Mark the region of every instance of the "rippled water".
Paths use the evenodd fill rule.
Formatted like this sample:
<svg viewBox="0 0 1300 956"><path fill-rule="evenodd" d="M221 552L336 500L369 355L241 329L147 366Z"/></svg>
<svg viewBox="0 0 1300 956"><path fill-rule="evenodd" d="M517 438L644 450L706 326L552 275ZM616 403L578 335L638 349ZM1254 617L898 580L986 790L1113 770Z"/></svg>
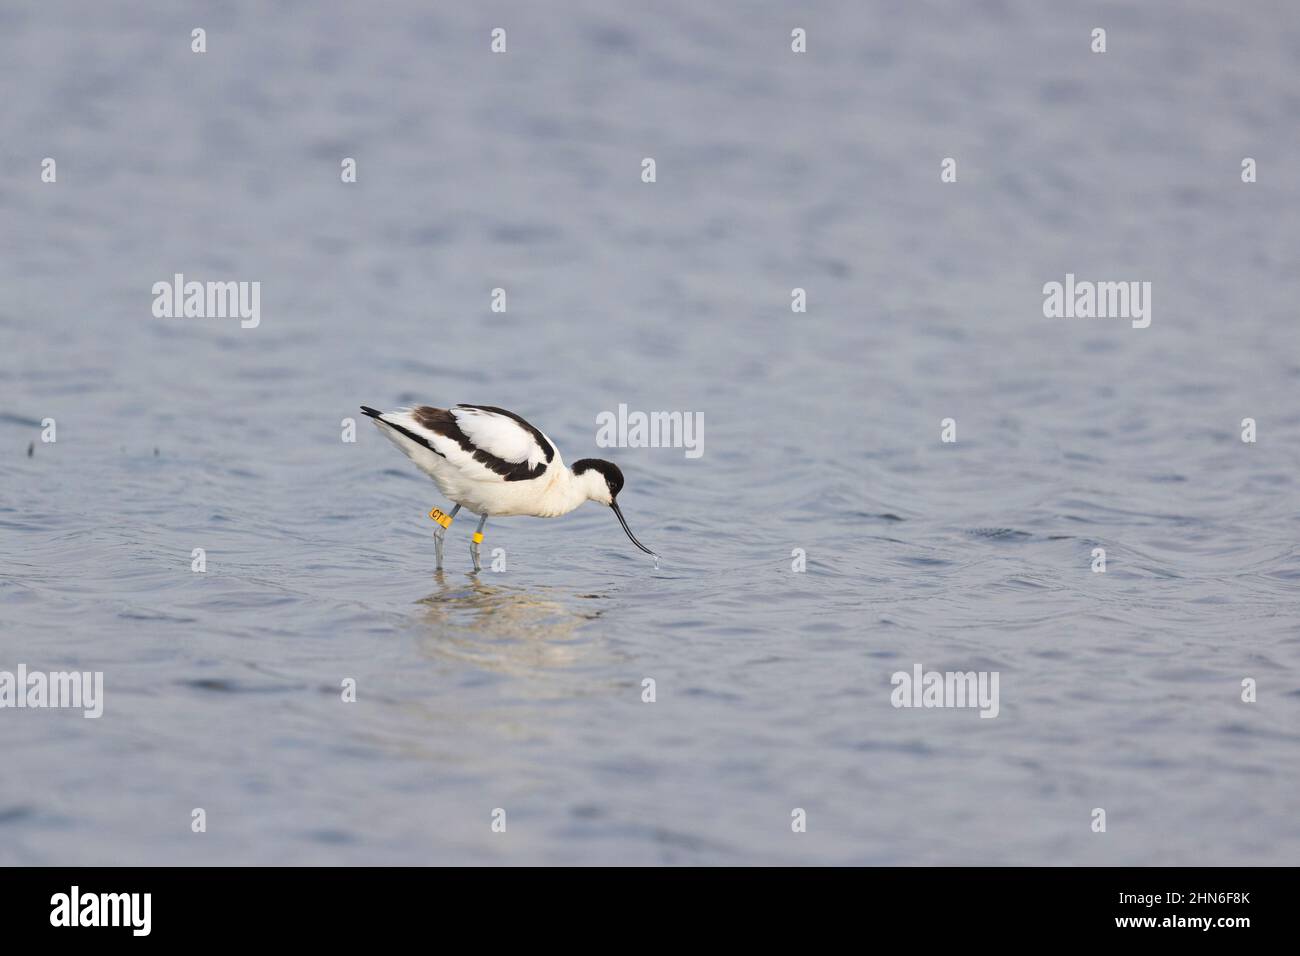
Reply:
<svg viewBox="0 0 1300 956"><path fill-rule="evenodd" d="M1292 4L1054 4L1009 2L830 4L794 15L779 5L426 5L229 4L198 17L169 4L46 4L0 12L0 668L103 670L105 714L0 710L0 863L1300 863L1300 565L1297 293L1300 17ZM342 418L408 402L502 404L544 428L569 460L607 454L628 474L622 504L636 534L664 555L657 570L593 504L559 521L490 521L484 551L504 547L509 569L470 576L466 520L449 534L446 573L434 574L429 508L446 502L367 422L343 443ZM262 324L153 318L151 285L174 275L262 282ZM914 666L1001 673L1001 714L892 708L890 674ZM1153 321L1044 319L1041 286L1065 276L1153 282ZM705 450L596 448L594 417L616 407L703 412ZM508 55L487 52L494 26L508 28ZM958 183L939 184L942 157L958 158ZM788 52L792 27L808 29L808 54ZM1241 157L1258 159L1259 183L1240 182ZM1109 53L1087 51L1097 25L1109 29ZM359 182L340 183L341 157L357 158ZM192 27L208 30L208 53L189 52ZM39 182L44 156L57 159L57 184ZM488 310L492 288L508 290L506 314ZM640 182L642 157L657 159L657 183ZM807 289L808 313L790 312L793 287ZM1092 808L1107 809L1107 834L1090 832ZM1240 442L1242 418L1258 421L1258 442ZM807 834L790 832L794 807L808 811ZM957 420L957 443L938 441L945 417ZM39 441L43 418L57 420L57 443ZM1244 677L1258 681L1257 703L1239 700ZM1089 571L1095 547L1107 549L1107 573Z"/></svg>

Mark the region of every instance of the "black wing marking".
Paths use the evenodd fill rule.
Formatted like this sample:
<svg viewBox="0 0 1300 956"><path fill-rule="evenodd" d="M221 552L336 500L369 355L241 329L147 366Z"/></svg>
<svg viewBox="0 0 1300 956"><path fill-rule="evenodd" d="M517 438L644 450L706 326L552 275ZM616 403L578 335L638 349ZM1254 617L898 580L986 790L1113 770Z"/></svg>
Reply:
<svg viewBox="0 0 1300 956"><path fill-rule="evenodd" d="M423 406L413 408L411 414L418 424L434 433L457 442L462 449L487 468L507 481L531 480L544 474L554 455L554 449L539 431L517 416L498 408L487 406L461 406L456 407L470 407L504 415L517 421L531 433L545 454L547 460L530 467L527 461L519 462L509 462L476 446L460 427L454 416L449 410Z"/></svg>
<svg viewBox="0 0 1300 956"><path fill-rule="evenodd" d="M387 427L391 428L406 437L429 450L440 457L447 457L436 448L425 438L400 425L382 418L382 412L366 406L359 406L364 414L375 419Z"/></svg>

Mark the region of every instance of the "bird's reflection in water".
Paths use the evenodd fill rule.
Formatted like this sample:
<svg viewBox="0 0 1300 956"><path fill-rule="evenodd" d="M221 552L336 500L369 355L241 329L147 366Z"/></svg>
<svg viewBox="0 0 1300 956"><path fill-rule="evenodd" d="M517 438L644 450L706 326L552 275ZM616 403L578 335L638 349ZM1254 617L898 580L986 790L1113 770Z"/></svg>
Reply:
<svg viewBox="0 0 1300 956"><path fill-rule="evenodd" d="M527 590L511 586L485 583L477 574L461 580L448 580L441 571L433 575L439 589L419 601L429 631L419 644L431 656L467 663L503 673L526 674L541 668L562 668L577 661L591 645L579 632L583 625L595 620L601 614L594 602L587 608L574 608L549 595L546 590ZM584 603L574 596L565 596L574 604ZM600 596L582 595L583 600Z"/></svg>

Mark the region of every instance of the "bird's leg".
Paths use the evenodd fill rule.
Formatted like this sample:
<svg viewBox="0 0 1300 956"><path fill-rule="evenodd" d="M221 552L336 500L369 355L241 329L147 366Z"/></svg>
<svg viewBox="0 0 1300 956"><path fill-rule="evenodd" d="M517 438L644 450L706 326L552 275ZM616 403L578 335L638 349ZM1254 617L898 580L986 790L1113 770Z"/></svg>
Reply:
<svg viewBox="0 0 1300 956"><path fill-rule="evenodd" d="M441 571L443 562L444 540L445 532L449 528L461 506L457 504L448 515L434 507L429 513L429 517L437 523L440 527L434 532L435 538L436 569Z"/></svg>
<svg viewBox="0 0 1300 956"><path fill-rule="evenodd" d="M487 519L487 515L485 513L481 518L476 530L473 535L470 548L473 561L474 571L477 572L481 570L480 559L480 545L483 539L482 531Z"/></svg>

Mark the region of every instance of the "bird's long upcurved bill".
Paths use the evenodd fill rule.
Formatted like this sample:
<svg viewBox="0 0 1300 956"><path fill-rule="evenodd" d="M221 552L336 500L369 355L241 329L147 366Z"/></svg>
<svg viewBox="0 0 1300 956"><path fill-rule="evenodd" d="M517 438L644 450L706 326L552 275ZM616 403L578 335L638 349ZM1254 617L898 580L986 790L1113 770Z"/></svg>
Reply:
<svg viewBox="0 0 1300 956"><path fill-rule="evenodd" d="M616 501L611 501L610 506L618 518L624 530L632 542L640 549L644 552L653 556L658 557L655 553L638 541L631 531Z"/></svg>

